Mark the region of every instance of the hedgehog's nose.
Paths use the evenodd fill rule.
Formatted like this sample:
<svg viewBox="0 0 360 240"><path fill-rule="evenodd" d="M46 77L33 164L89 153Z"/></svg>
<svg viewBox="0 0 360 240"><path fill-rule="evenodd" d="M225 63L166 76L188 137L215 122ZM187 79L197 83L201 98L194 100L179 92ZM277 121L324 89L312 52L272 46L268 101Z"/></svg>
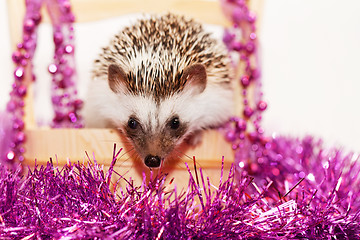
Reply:
<svg viewBox="0 0 360 240"><path fill-rule="evenodd" d="M160 166L161 162L161 160L159 156L158 156L149 155L145 157L145 165L152 168L156 168Z"/></svg>

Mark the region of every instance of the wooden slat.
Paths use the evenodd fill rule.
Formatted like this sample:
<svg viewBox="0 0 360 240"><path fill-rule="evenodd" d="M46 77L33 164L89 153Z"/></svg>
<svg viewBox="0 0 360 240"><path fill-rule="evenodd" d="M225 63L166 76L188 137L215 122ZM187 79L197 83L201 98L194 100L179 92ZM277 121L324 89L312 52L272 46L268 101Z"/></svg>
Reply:
<svg viewBox="0 0 360 240"><path fill-rule="evenodd" d="M166 13L170 11L175 13L184 14L193 17L197 20L211 24L228 25L229 23L222 14L219 1L195 0L135 0L108 0L104 1L92 0L77 0L73 2L73 10L77 17L77 21L82 22L86 22L114 17L122 15L137 13Z"/></svg>
<svg viewBox="0 0 360 240"><path fill-rule="evenodd" d="M112 159L113 148L115 142L118 148L124 148L124 152L129 151L129 148L122 139L120 133L113 129L26 129L27 140L25 158L31 163L36 159L38 164L43 164L47 162L50 157L55 158L60 162L66 163L67 159L75 161L86 159L85 150L90 156L92 160L93 153L98 163L102 164L109 165ZM224 138L219 132L213 130L205 132L204 136L203 143L196 147L187 149L184 153L190 157L195 156L204 167L213 167L218 165L224 155L227 162L231 162L233 158L233 152L230 145L226 142ZM125 168L133 165L134 161L129 154L124 154L120 160L129 159L129 161L122 163ZM186 155L183 159L187 159Z"/></svg>
<svg viewBox="0 0 360 240"><path fill-rule="evenodd" d="M95 159L97 163L103 165L108 168L112 160L114 145L115 142L118 150L124 148L121 153L114 168L117 173L133 179L136 185L141 185L144 172L148 180L151 174L148 168L138 159L133 157L132 154L128 154L129 149L124 142L118 132L112 129L28 129L26 132L27 137L25 157L24 165L34 166L35 162L39 165L46 164L51 157L54 163L61 166L65 165L69 160L72 162L87 162L90 157L91 162ZM219 132L213 130L204 133L203 143L193 148L188 149L183 153L187 155L177 161L171 160L165 162L163 171L169 174L167 178L169 182L172 178L176 179L173 185L176 184L179 190L186 187L189 176L188 171L185 166L186 161L192 171L194 170L192 157L195 156L198 168L202 168L205 176L208 176L213 184L217 184L220 178L220 172L222 157L224 157L224 163L225 175L228 174L230 167L233 162L233 152L230 145ZM154 177L159 171L158 169L154 169Z"/></svg>

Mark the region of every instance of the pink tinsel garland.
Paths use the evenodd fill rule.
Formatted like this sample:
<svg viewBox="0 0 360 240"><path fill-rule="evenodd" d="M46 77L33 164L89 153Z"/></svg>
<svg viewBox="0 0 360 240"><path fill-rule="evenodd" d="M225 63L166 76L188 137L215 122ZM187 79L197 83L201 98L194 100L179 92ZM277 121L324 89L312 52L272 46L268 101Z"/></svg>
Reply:
<svg viewBox="0 0 360 240"><path fill-rule="evenodd" d="M33 58L37 44L37 33L38 27L42 20L41 11L42 6L46 5L53 25L53 36L55 48L54 55L54 63L50 64L49 71L52 75L52 96L51 100L53 104L54 112L52 127L73 127L78 128L83 126L81 117L78 113L82 106L82 101L77 98L77 93L75 81L76 69L75 70L73 27L72 24L75 18L71 11L71 3L67 0L25 0L26 10L23 23L23 29L22 42L17 44L17 48L12 55L12 59L15 65L14 76L14 81L10 95L10 99L7 105L7 110L2 118L11 119L11 125L6 125L2 120L0 123L0 129L10 129L9 135L7 130L0 130L5 133L0 134L0 143L3 147L0 150L0 160L12 164L23 161L25 152L24 143L26 140L26 136L24 132L25 125L24 120L24 109L25 103L24 99L28 91L27 87L31 81L35 81L36 77L33 71Z"/></svg>
<svg viewBox="0 0 360 240"><path fill-rule="evenodd" d="M273 140L273 146L269 153L275 157L273 161L266 161L259 166L262 170L252 171L252 176L243 171L238 179L233 167L228 177L223 176L219 186L212 186L209 180L203 178L202 171L190 173L189 185L186 192L169 191L164 189L164 176L159 176L148 184L137 186L119 176L120 182L111 183L109 180L114 171L105 173L100 165L91 163L84 165L77 163L60 168L55 166L50 162L45 166L38 166L23 179L19 173L0 167L0 237L7 239L169 239L360 239L360 200L360 168L357 155L345 155L335 149L329 151L323 149L321 143L310 138L299 140L279 137ZM116 164L115 150L112 165Z"/></svg>

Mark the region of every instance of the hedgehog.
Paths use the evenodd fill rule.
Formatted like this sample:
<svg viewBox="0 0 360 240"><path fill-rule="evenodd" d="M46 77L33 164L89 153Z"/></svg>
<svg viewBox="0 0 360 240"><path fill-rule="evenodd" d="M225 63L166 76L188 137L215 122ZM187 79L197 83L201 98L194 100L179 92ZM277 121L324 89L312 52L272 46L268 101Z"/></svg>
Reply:
<svg viewBox="0 0 360 240"><path fill-rule="evenodd" d="M184 16L168 13L164 15L155 15L145 16L123 29L112 38L109 45L103 48L93 67L93 76L88 91L88 96L85 106L85 123L87 127L110 127L119 129L132 145L141 161L149 168L158 168L168 159L177 147L184 143L195 145L200 142L203 130L218 127L228 120L232 114L233 104L233 93L231 85L233 74L227 50L223 43L204 30L202 24Z"/></svg>

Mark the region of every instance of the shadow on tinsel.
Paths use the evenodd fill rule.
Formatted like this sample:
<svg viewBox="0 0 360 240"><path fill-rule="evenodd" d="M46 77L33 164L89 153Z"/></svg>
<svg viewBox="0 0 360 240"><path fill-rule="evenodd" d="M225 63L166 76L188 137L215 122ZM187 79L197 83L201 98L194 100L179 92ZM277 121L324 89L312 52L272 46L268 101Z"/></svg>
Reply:
<svg viewBox="0 0 360 240"><path fill-rule="evenodd" d="M112 170L120 151L114 155L110 169L107 173L96 162L87 164L71 163L61 168L54 166L51 160L46 166L38 166L31 170L26 177L21 177L19 171L12 171L1 165L0 176L0 186L2 190L0 198L0 238L34 239L202 239L359 239L360 183L358 156L353 154L343 154L338 149L324 150L320 141L308 137L301 140L279 137L272 139L270 145L252 146L250 162L258 161L257 167L239 161L231 170L229 176L222 176L219 186L213 186L203 175L201 170L191 173L187 191L179 193L175 190L168 190L165 185L165 175L159 176L146 185L145 180L141 186L135 186L131 180L124 179ZM110 181L115 173L119 176L117 182ZM256 159L258 150L262 152L262 159Z"/></svg>

